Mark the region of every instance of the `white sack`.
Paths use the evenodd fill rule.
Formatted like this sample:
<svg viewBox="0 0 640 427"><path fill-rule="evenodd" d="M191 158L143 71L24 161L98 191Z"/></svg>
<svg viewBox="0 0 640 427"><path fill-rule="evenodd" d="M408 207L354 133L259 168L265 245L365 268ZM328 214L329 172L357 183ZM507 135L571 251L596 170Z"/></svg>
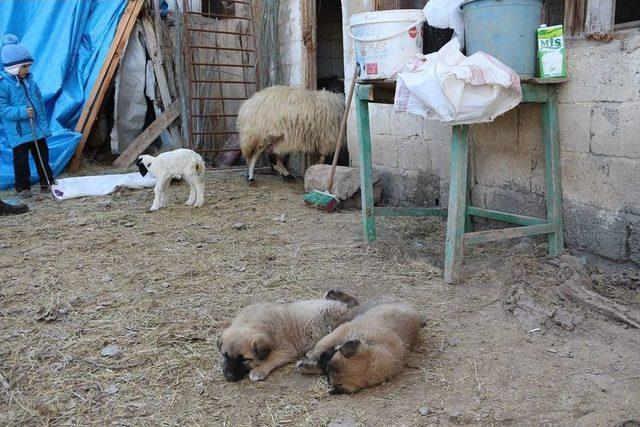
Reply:
<svg viewBox="0 0 640 427"><path fill-rule="evenodd" d="M445 29L450 28L454 30L455 37L459 38L461 46L464 46L464 24L460 5L466 0L429 0L429 1L423 10L429 25L436 28Z"/></svg>
<svg viewBox="0 0 640 427"><path fill-rule="evenodd" d="M144 177L138 172L133 173L93 176L86 176L58 179L57 184L52 186L56 198L60 200L91 196L103 196L109 194L117 189L121 187L133 189L138 189L151 187L155 186L156 180L150 173Z"/></svg>
<svg viewBox="0 0 640 427"><path fill-rule="evenodd" d="M426 118L452 124L466 124L492 121L497 117L518 105L522 99L522 93L519 76L516 72L496 59L482 52L478 52L468 57L460 53L460 44L455 37L439 51L426 56L423 61L415 60L406 67L409 71L398 73L394 106L395 111L412 113Z"/></svg>

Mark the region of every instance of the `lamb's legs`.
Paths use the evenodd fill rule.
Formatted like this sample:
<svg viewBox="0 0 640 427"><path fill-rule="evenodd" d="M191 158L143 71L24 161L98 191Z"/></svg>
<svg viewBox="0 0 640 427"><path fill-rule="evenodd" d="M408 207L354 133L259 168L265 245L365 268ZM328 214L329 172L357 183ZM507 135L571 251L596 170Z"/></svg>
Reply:
<svg viewBox="0 0 640 427"><path fill-rule="evenodd" d="M194 182L193 184L196 190L196 197L195 202L193 206L196 207L200 207L204 205L204 195L205 191L204 184L203 180L199 177L194 177Z"/></svg>
<svg viewBox="0 0 640 427"><path fill-rule="evenodd" d="M320 155L320 156L316 164L324 164L326 159L326 156L324 155Z"/></svg>
<svg viewBox="0 0 640 427"><path fill-rule="evenodd" d="M192 183L191 179L185 179L187 182L190 188L190 192L189 197L185 205L189 206L193 206L196 201L196 195L197 191L195 186L194 183Z"/></svg>
<svg viewBox="0 0 640 427"><path fill-rule="evenodd" d="M168 186L169 188L171 182L171 178L170 178L166 180L162 190L160 201L160 207L162 208L166 208L167 206L167 194Z"/></svg>
<svg viewBox="0 0 640 427"><path fill-rule="evenodd" d="M154 194L155 194L153 203L149 211L156 211L162 207L163 199L164 197L163 192L165 191L167 184L167 180L171 178L162 177L158 179L154 188Z"/></svg>

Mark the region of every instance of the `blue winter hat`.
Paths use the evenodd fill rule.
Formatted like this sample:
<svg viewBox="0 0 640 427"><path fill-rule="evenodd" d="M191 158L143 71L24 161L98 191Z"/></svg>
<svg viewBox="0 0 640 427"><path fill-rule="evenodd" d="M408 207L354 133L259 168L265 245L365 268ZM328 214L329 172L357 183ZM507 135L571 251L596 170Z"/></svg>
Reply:
<svg viewBox="0 0 640 427"><path fill-rule="evenodd" d="M13 34L6 34L3 41L3 45L0 54L3 67L6 68L12 67L20 65L32 64L34 61L30 53L23 45L19 43L19 39Z"/></svg>

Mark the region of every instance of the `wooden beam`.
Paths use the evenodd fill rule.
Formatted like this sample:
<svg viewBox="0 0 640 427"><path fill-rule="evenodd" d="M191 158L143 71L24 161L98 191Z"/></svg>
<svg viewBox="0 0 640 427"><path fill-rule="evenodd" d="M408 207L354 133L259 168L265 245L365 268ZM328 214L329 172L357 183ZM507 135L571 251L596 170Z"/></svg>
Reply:
<svg viewBox="0 0 640 427"><path fill-rule="evenodd" d="M301 2L301 15L302 29L303 51L302 61L303 83L306 88L315 90L317 87L317 60L316 56L317 42L316 17L316 0L307 0Z"/></svg>
<svg viewBox="0 0 640 427"><path fill-rule="evenodd" d="M565 0L565 13L564 24L566 35L571 36L578 36L584 33L584 29L586 10L586 0Z"/></svg>
<svg viewBox="0 0 640 427"><path fill-rule="evenodd" d="M613 34L615 18L615 0L588 0L585 27L585 33L587 37L598 40L609 41L613 38Z"/></svg>
<svg viewBox="0 0 640 427"><path fill-rule="evenodd" d="M535 225L548 223L548 220L533 217L513 214L509 213L490 210L471 206L467 206L467 213L474 216L490 219L502 222L510 223L518 225Z"/></svg>
<svg viewBox="0 0 640 427"><path fill-rule="evenodd" d="M169 108L152 123L143 133L139 135L123 153L114 161L114 165L119 166L125 166L130 164L157 138L179 115L179 110L178 103L174 102Z"/></svg>
<svg viewBox="0 0 640 427"><path fill-rule="evenodd" d="M75 171L79 169L82 153L90 132L116 71L118 65L143 4L145 0L130 0L120 20L109 51L99 74L94 84L90 95L87 99L79 121L76 127L76 132L81 132L82 136L70 164L70 170Z"/></svg>
<svg viewBox="0 0 640 427"><path fill-rule="evenodd" d="M434 207L430 208L406 207L375 207L374 210L375 216L414 216L419 217L428 216L447 217L447 209L445 208Z"/></svg>
<svg viewBox="0 0 640 427"><path fill-rule="evenodd" d="M464 245L470 245L484 243L501 240L543 234L548 234L556 230L556 226L553 224L541 224L537 225L533 225L511 228L473 232L464 234Z"/></svg>
<svg viewBox="0 0 640 427"><path fill-rule="evenodd" d="M158 43L156 29L150 18L143 18L142 23L145 35L147 48L153 64L154 73L159 90L163 109L172 104L172 101L165 71L162 65L162 53L161 55L162 46ZM172 124L169 128L170 137L177 146L183 146L178 128Z"/></svg>

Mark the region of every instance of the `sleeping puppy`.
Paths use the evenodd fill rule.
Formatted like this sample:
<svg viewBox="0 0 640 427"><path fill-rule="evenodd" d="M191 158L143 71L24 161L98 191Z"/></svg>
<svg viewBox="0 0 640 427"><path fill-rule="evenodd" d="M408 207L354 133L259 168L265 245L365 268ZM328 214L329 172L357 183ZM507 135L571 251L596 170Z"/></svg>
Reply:
<svg viewBox="0 0 640 427"><path fill-rule="evenodd" d="M339 291L328 291L325 299L307 300L285 304L261 303L253 304L243 309L228 328L224 330L218 342L218 347L223 360L223 374L228 381L237 381L248 375L252 381L263 380L275 369L300 357L313 348L319 340L342 323L350 319L349 312L358 303L355 299Z"/></svg>
<svg viewBox="0 0 640 427"><path fill-rule="evenodd" d="M298 362L297 367L302 374L325 374L332 389L330 393L352 393L366 387L380 383L399 374L404 366L405 360L417 337L423 321L416 311L405 303L390 297L384 297L358 308L353 320L343 324L319 341L313 350L308 353L305 359Z"/></svg>

